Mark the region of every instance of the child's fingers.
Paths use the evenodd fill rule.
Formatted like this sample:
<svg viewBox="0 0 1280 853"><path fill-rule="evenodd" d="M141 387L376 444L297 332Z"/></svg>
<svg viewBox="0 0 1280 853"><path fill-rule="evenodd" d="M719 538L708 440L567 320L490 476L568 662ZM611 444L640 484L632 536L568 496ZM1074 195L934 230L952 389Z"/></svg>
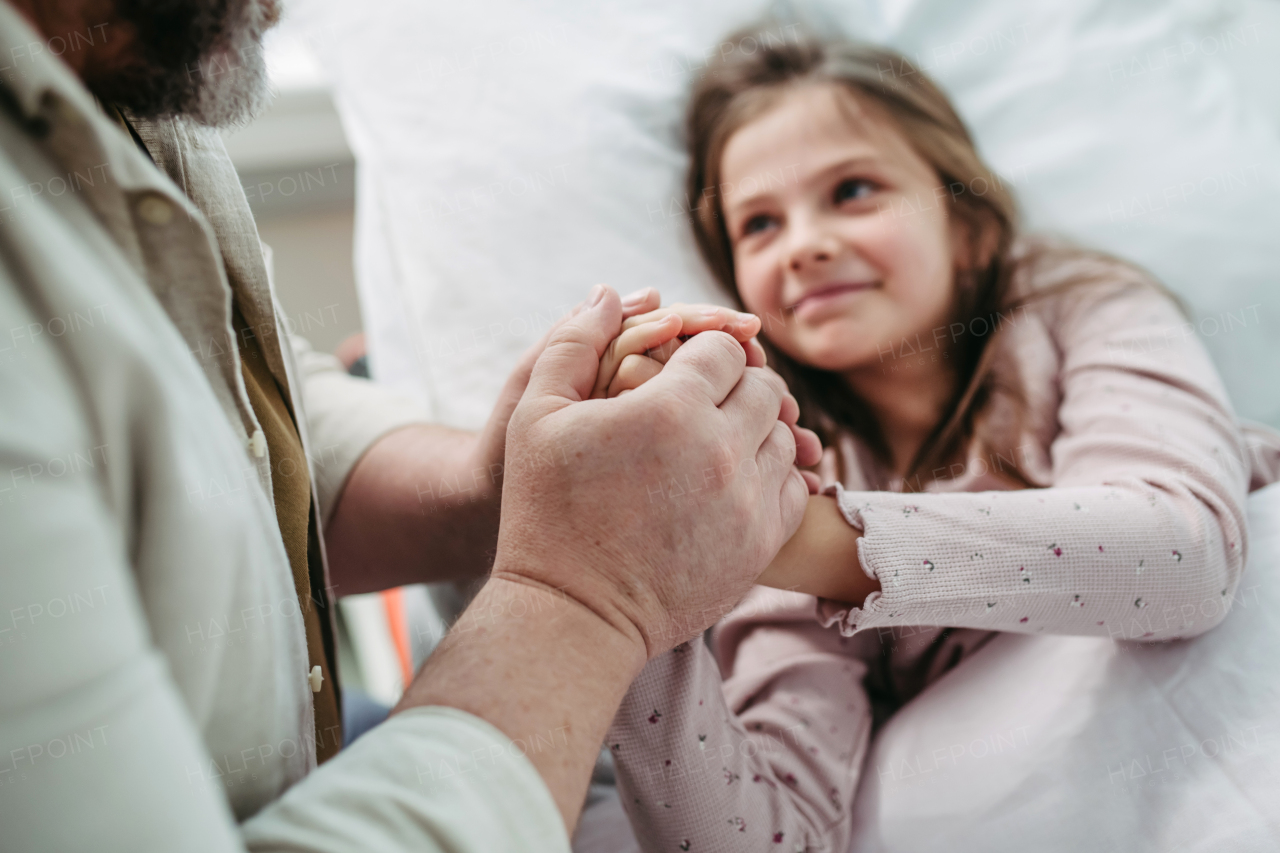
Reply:
<svg viewBox="0 0 1280 853"><path fill-rule="evenodd" d="M687 338L683 333L669 341L646 351L643 356L634 354L625 356L608 388L607 397L613 397L638 387L658 373L680 347ZM763 348L754 337L742 344L747 355L747 367L766 367L767 361Z"/></svg>
<svg viewBox="0 0 1280 853"><path fill-rule="evenodd" d="M691 335L706 331L725 331L743 343L758 334L761 328L761 321L754 315L719 306L677 303L663 308L626 318L623 325L624 329L659 319L664 316L675 314L681 318L682 334Z"/></svg>
<svg viewBox="0 0 1280 853"><path fill-rule="evenodd" d="M681 326L678 315L670 314L659 319L655 322L645 323L626 329L609 344L600 362L592 398L603 398L623 360L629 355L638 355L670 341L680 334Z"/></svg>
<svg viewBox="0 0 1280 853"><path fill-rule="evenodd" d="M637 388L661 372L663 364L645 355L632 354L623 359L615 376L609 386L607 396L614 397Z"/></svg>
<svg viewBox="0 0 1280 853"><path fill-rule="evenodd" d="M764 367L768 362L763 348L755 337L761 329L761 322L757 316L717 306L676 304L644 313L636 313L628 317L624 311L624 330L643 323L651 322L674 313L681 317L681 340L703 331L718 330L726 331L743 343L747 358L747 367ZM658 348L647 354L664 364L679 344L673 341L673 346Z"/></svg>
<svg viewBox="0 0 1280 853"><path fill-rule="evenodd" d="M660 306L660 295L657 289L650 287L646 287L622 298L622 315L624 319L640 314L652 312Z"/></svg>
<svg viewBox="0 0 1280 853"><path fill-rule="evenodd" d="M661 364L665 364L674 353L689 336L682 333L680 336L647 352L646 355ZM764 350L757 338L749 338L743 345L747 358L747 367L767 367L767 358Z"/></svg>
<svg viewBox="0 0 1280 853"><path fill-rule="evenodd" d="M682 333L681 335L646 351L645 355L660 365L665 364L681 346L686 338Z"/></svg>

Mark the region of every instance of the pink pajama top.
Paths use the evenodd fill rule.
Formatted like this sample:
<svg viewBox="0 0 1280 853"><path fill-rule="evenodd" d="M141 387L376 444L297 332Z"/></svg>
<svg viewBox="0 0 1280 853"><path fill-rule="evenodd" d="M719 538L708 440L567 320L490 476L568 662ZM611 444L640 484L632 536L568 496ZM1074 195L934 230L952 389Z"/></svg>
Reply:
<svg viewBox="0 0 1280 853"><path fill-rule="evenodd" d="M1186 319L1169 298L1124 264L1078 253L1021 274L1020 288L1043 288L1074 274L1089 274L1116 286L1070 290L997 317L998 370L1015 371L1026 401L1020 409L998 395L984 415L998 450L976 447L921 492L908 493L852 437L827 450L821 473L829 483L841 467L843 482L830 485L847 520L862 531L857 570L878 578L882 588L859 608L758 586L714 631L710 645L693 641L653 660L633 684L608 735L623 803L644 851L832 851L846 853L851 835L851 807L874 725L1000 631L1086 635L1152 642L1195 636L1223 620L1241 575L1247 547L1244 513L1245 493L1277 478L1280 437L1268 429L1239 426L1215 369ZM919 338L895 348L899 358L942 358L935 341ZM1021 488L1007 475L1016 465L1038 488Z"/></svg>

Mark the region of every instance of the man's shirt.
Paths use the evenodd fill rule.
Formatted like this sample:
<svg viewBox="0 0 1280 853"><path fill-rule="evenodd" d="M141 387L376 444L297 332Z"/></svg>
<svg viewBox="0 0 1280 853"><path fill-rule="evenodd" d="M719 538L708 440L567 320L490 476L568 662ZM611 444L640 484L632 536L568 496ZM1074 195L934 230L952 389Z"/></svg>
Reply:
<svg viewBox="0 0 1280 853"><path fill-rule="evenodd" d="M327 587L320 532L354 463L378 436L421 418L418 409L340 371L335 361L285 339L256 228L218 133L178 119L136 125L153 161L114 123L21 15L0 0L0 89L0 820L7 849L507 850L567 849L560 817L541 779L510 739L474 716L442 707L400 713L317 771L314 696L304 610L276 514L273 486L285 457L271 449L247 387L231 310L236 305L260 352L257 379L275 387L296 422L308 473L315 562L309 577Z"/></svg>

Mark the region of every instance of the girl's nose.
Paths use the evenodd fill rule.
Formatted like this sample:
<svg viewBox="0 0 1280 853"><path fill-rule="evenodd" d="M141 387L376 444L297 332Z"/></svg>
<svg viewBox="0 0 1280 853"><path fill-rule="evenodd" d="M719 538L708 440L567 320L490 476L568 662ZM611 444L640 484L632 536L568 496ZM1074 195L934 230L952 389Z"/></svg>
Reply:
<svg viewBox="0 0 1280 853"><path fill-rule="evenodd" d="M807 267L825 264L835 259L840 249L838 242L830 235L811 231L807 233L796 234L796 239L787 264L793 272L800 273Z"/></svg>
<svg viewBox="0 0 1280 853"><path fill-rule="evenodd" d="M807 262L814 264L824 263L830 261L832 256L829 252L821 249L817 249L803 254L799 253L793 253L790 263L791 269L796 272L801 272Z"/></svg>

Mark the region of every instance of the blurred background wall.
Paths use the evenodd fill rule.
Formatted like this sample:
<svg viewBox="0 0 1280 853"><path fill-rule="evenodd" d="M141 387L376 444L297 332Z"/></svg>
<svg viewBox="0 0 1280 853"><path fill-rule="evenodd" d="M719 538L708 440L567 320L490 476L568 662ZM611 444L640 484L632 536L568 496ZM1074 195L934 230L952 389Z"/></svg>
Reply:
<svg viewBox="0 0 1280 853"><path fill-rule="evenodd" d="M275 285L293 330L309 339L319 349L332 351L342 339L361 330L362 322L355 287L353 259L355 188L355 162L322 70L311 52L285 28L273 32L268 38L268 56L276 97L268 110L249 126L223 135L257 222L260 236L274 251Z"/></svg>

